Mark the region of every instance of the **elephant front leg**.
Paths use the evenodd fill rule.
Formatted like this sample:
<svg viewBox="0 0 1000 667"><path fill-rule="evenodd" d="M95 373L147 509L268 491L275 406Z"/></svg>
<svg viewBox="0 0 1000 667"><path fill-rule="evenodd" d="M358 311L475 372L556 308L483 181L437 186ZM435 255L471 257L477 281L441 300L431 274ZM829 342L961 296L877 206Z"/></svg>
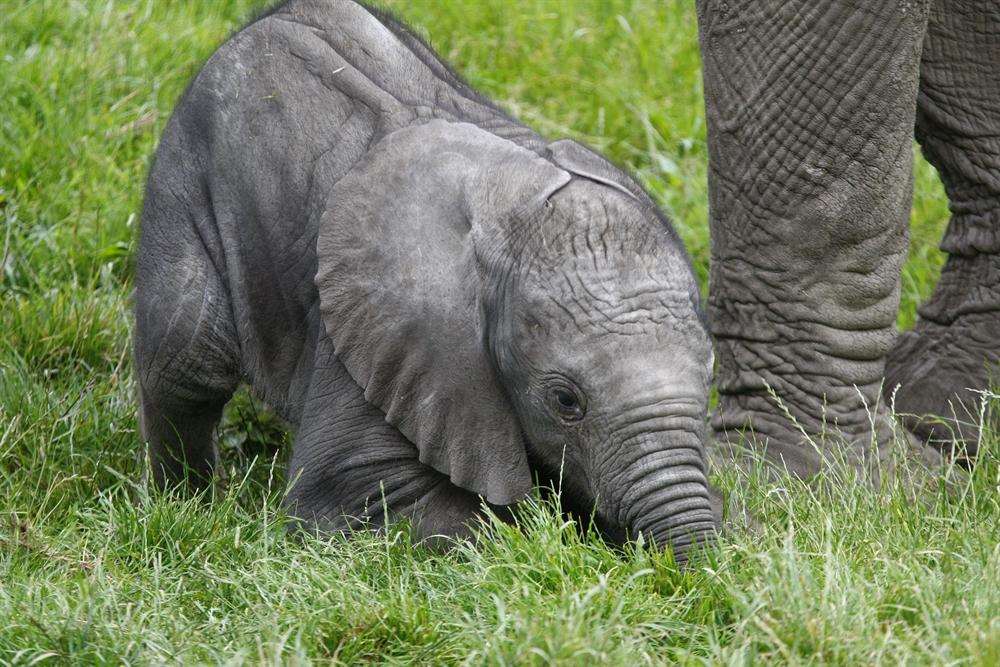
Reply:
<svg viewBox="0 0 1000 667"><path fill-rule="evenodd" d="M478 496L455 486L445 476L419 461L417 448L385 421L384 415L365 401L363 393L333 353L328 340L324 336L295 441L288 473L290 487L285 500L288 512L307 527L327 531L347 531L384 528L386 520L410 519L418 539L467 536L480 515L481 504Z"/></svg>
<svg viewBox="0 0 1000 667"><path fill-rule="evenodd" d="M997 371L1000 366L1000 19L995 0L935 0L931 10L922 59L915 132L924 152L942 176L953 215L941 247L949 255L934 294L919 310L920 318L914 329L901 335L888 360L885 391L895 394L896 406L908 427L918 436L948 451L956 441L963 448L959 455L974 458L978 450L982 391L1000 383Z"/></svg>
<svg viewBox="0 0 1000 667"><path fill-rule="evenodd" d="M719 440L736 443L752 434L765 445L768 458L803 476L817 472L830 454L844 454L857 463L885 458L892 425L880 401L885 357L894 338L901 268L907 250L907 222L912 190L912 138L920 52L928 11L927 2L892 3L837 0L698 1L708 127L711 245L709 319L717 346L719 403L712 422Z"/></svg>

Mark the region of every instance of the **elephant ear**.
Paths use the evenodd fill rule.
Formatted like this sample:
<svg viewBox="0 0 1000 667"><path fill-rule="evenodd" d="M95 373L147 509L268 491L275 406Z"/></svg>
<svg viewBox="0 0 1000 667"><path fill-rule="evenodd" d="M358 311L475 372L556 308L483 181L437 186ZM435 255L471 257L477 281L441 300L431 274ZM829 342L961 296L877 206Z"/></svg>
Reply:
<svg viewBox="0 0 1000 667"><path fill-rule="evenodd" d="M652 205L650 198L632 178L605 158L580 143L568 139L553 142L548 145L549 155L554 163L574 174L606 185L634 198L647 205Z"/></svg>
<svg viewBox="0 0 1000 667"><path fill-rule="evenodd" d="M503 225L516 216L541 208L550 194L567 183L570 176L539 156L469 124L433 120L423 125L404 128L384 137L365 158L333 187L321 219L317 243L318 269L316 279L323 322L339 357L371 403L418 448L421 461L448 476L453 483L501 506L513 503L530 491L531 479L522 432L486 350L476 244L502 235Z"/></svg>

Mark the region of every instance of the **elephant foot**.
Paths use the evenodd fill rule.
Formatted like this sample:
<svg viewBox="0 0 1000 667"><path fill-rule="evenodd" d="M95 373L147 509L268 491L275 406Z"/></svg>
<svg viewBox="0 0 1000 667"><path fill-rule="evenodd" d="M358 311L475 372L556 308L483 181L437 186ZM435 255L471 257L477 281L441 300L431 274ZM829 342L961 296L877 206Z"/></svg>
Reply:
<svg viewBox="0 0 1000 667"><path fill-rule="evenodd" d="M942 459L938 452L917 441L904 430L897 427L888 409L882 403L856 409L847 415L832 409L817 419L803 414L797 415L774 396L738 395L723 398L713 418L715 437L710 450L710 462L718 471L731 464L748 475L762 457L771 476L775 478L784 470L798 478L810 478L825 470L852 469L876 486L883 478L899 476L909 478L941 467Z"/></svg>
<svg viewBox="0 0 1000 667"><path fill-rule="evenodd" d="M921 317L914 329L900 335L887 360L885 390L886 401L893 404L904 425L920 439L961 460L973 460L978 452L982 424L997 417L997 411L984 402L984 392L1000 383L1000 255L981 254L972 256L950 256L934 295L920 310Z"/></svg>
<svg viewBox="0 0 1000 667"><path fill-rule="evenodd" d="M984 343L995 344L1000 332L993 318L974 317L947 327L923 320L911 331L902 334L887 362L885 391L887 401L892 404L905 427L921 440L961 459L974 459L978 451L981 423L988 415L983 414L983 391L990 387L990 365L996 366L998 360ZM982 336L993 330L993 341L985 341Z"/></svg>

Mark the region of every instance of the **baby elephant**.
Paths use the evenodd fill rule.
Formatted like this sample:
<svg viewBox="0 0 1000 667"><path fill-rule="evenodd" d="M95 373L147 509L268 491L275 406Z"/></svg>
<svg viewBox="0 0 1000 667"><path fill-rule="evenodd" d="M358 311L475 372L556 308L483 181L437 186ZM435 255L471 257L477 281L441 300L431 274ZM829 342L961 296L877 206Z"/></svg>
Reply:
<svg viewBox="0 0 1000 667"><path fill-rule="evenodd" d="M398 22L349 0L291 0L250 24L218 50L186 91L165 131L148 179L137 265L135 351L141 406L140 422L157 485L206 484L216 458L211 435L225 404L243 381L296 430L286 502L290 513L316 529L339 530L380 526L386 516L409 517L420 536L465 534L485 501L498 507L517 504L531 489L534 476L560 485L568 510L592 517L606 536L616 542L639 535L683 554L715 531L705 467L705 417L712 355L690 263L674 230L638 185L604 159L574 141L547 142L468 87L421 41Z"/></svg>

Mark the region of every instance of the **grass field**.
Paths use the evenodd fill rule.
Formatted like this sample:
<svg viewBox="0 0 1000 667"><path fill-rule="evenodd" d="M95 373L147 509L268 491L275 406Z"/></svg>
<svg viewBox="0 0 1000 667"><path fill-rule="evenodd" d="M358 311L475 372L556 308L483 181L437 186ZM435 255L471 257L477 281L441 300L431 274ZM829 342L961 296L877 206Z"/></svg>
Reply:
<svg viewBox="0 0 1000 667"><path fill-rule="evenodd" d="M810 488L789 479L777 487L725 475L718 484L760 519L759 531L729 533L701 565L679 573L663 554L612 551L592 535L581 535L541 500L527 508L521 528L491 525L479 544L441 555L411 545L405 529L351 540L287 539L279 512L285 432L245 396L230 411L219 436L229 480L210 503L147 496L141 484L129 349L131 261L146 164L174 102L202 60L261 3L139 0L0 0L0 569L0 662L209 662L364 661L490 664L723 662L1000 664L1000 447L992 434L971 481L914 502L895 487L876 494L848 482ZM392 4L475 84L547 135L583 138L635 170L672 215L704 280L708 258L705 134L693 3L686 0L399 0ZM912 325L916 305L930 293L942 259L936 248L948 211L932 168L918 160L910 258L905 270L900 326Z"/></svg>

